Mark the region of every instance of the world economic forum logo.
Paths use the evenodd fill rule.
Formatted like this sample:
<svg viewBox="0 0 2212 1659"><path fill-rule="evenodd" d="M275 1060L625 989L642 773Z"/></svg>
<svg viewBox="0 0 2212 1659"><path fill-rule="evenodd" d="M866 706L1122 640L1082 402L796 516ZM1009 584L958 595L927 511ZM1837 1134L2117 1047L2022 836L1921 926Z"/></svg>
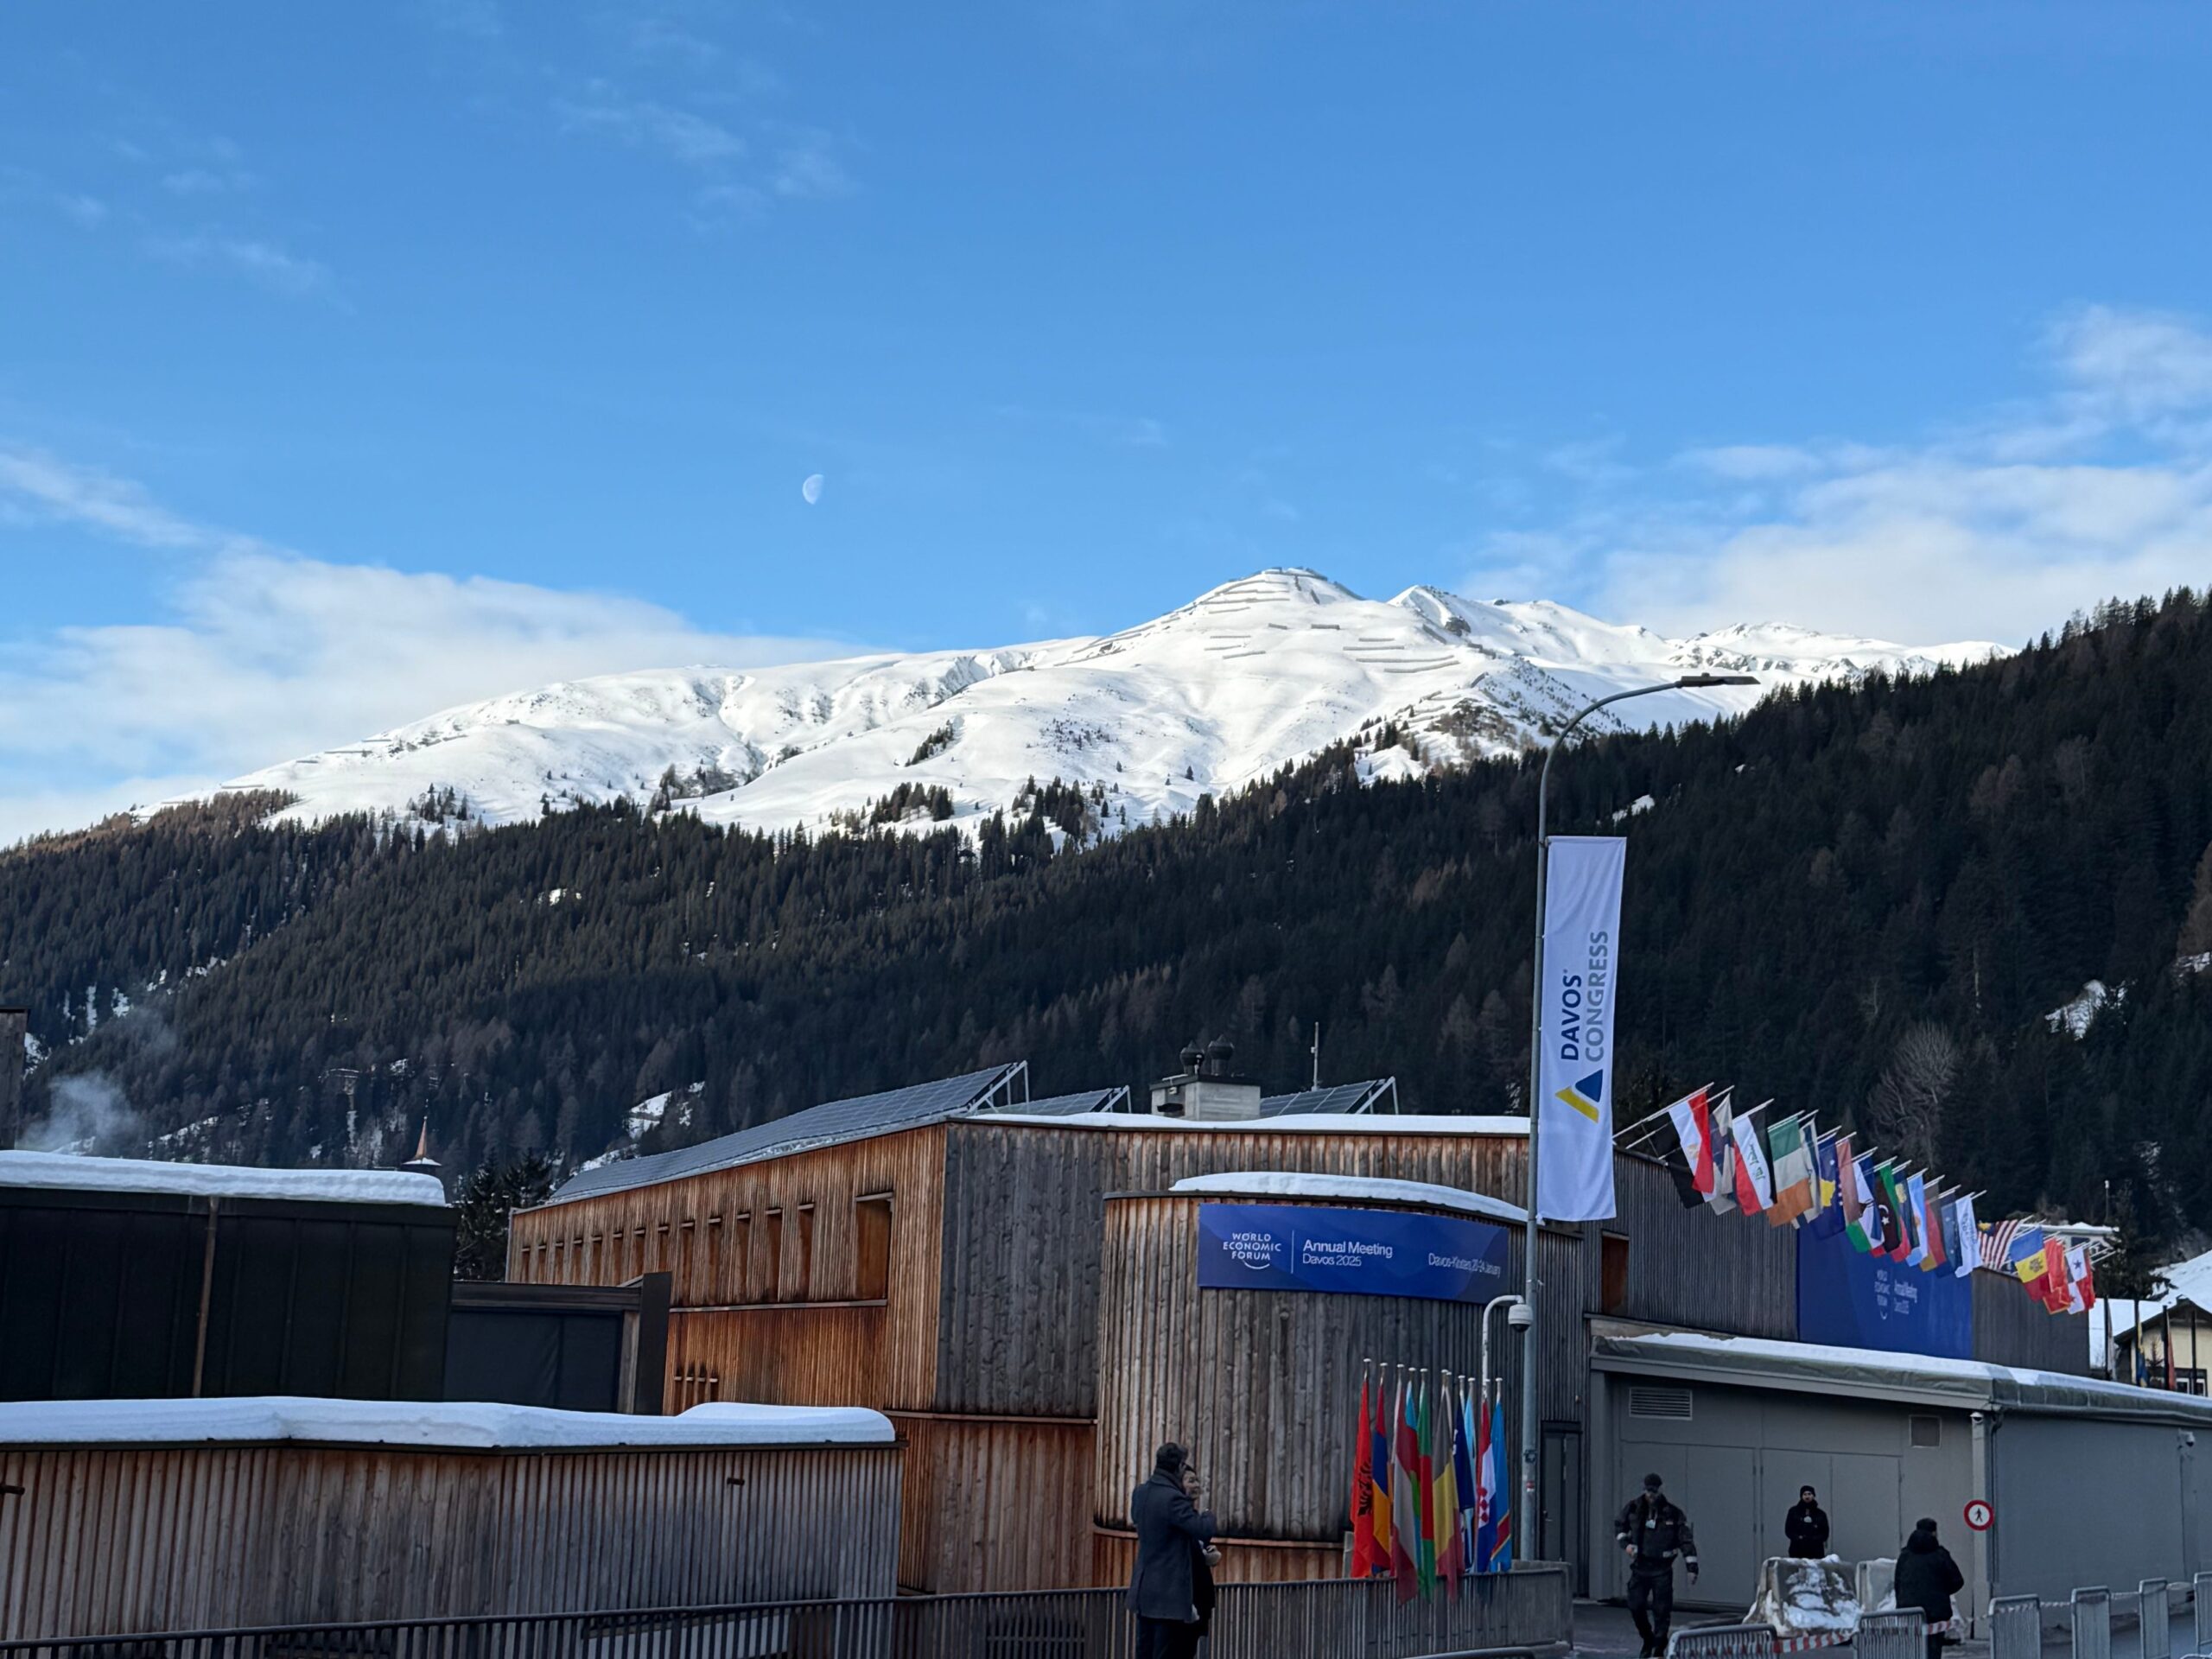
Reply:
<svg viewBox="0 0 2212 1659"><path fill-rule="evenodd" d="M1596 1124L1599 1120L1605 1074L1601 1070L1592 1071L1578 1083L1557 1091L1555 1096Z"/></svg>
<svg viewBox="0 0 2212 1659"><path fill-rule="evenodd" d="M1286 1241L1272 1231L1262 1229L1245 1229L1225 1233L1221 1241L1224 1252L1240 1266L1255 1272L1266 1271L1277 1266L1287 1248Z"/></svg>

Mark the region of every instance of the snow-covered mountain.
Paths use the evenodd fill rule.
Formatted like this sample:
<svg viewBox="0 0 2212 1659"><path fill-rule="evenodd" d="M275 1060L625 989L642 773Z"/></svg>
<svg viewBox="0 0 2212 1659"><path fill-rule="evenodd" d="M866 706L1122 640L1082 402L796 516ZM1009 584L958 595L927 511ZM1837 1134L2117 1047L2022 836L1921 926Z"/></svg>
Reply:
<svg viewBox="0 0 2212 1659"><path fill-rule="evenodd" d="M1192 809L1201 794L1230 792L1335 741L1369 731L1369 776L1408 775L1541 743L1584 702L1609 692L1697 672L1751 672L1759 686L1661 693L1602 712L1588 724L1613 731L1739 715L1775 686L1980 661L2003 648L1980 642L1911 648L1776 625L1737 626L1677 641L1546 602L1474 601L1427 586L1377 602L1306 569L1273 569L1218 588L1171 613L1116 634L964 652L870 657L741 671L702 667L609 675L494 698L236 779L227 789L283 790L298 798L293 816L395 810L450 790L481 820L512 823L576 801L674 799L708 819L765 828L823 827L865 811L903 785L948 791L961 823L1008 807L1032 779L1082 785L1109 832ZM1402 741L1376 750L1372 739L1387 722Z"/></svg>

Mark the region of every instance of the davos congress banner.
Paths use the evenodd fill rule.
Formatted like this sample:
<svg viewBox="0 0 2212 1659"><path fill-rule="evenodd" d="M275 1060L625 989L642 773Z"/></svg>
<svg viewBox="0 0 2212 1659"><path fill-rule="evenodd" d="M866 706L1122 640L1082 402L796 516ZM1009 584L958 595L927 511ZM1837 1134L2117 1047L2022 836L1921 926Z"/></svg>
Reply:
<svg viewBox="0 0 2212 1659"><path fill-rule="evenodd" d="M1879 1255L1859 1254L1842 1235L1823 1238L1805 1229L1797 1234L1797 1337L1805 1343L1964 1359L1972 1358L1972 1282L1945 1268L1927 1272Z"/></svg>
<svg viewBox="0 0 2212 1659"><path fill-rule="evenodd" d="M1612 1039L1615 1029L1620 913L1625 844L1620 838L1554 836L1548 842L1542 960L1541 1054L1537 1096L1540 1148L1537 1210L1542 1219L1580 1220L1611 1217L1616 1212L1613 1176Z"/></svg>
<svg viewBox="0 0 2212 1659"><path fill-rule="evenodd" d="M1504 1292L1507 1275L1508 1236L1503 1228L1479 1222L1398 1211L1303 1205L1204 1204L1198 1217L1198 1285L1203 1288L1270 1289L1407 1297L1480 1303Z"/></svg>

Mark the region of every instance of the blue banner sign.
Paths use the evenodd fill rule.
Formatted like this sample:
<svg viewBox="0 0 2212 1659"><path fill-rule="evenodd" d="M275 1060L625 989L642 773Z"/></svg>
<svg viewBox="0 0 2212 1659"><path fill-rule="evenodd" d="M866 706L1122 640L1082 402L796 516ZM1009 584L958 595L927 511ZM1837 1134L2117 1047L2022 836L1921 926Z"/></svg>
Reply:
<svg viewBox="0 0 2212 1659"><path fill-rule="evenodd" d="M1470 1220L1401 1211L1301 1205L1204 1204L1199 1206L1198 1282L1201 1287L1281 1290L1393 1296L1480 1303L1504 1292L1507 1279L1508 1234L1502 1227Z"/></svg>
<svg viewBox="0 0 2212 1659"><path fill-rule="evenodd" d="M1972 1358L1972 1285L1945 1266L1926 1272L1878 1255L1859 1254L1842 1235L1821 1239L1808 1230L1797 1233L1797 1339L1808 1343L1962 1359Z"/></svg>

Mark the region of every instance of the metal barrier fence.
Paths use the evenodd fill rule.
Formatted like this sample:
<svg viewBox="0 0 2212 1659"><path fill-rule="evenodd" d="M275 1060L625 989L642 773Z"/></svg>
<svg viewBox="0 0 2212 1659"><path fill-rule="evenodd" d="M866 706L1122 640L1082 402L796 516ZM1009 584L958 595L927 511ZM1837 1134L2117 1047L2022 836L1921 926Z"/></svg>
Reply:
<svg viewBox="0 0 2212 1659"><path fill-rule="evenodd" d="M2199 1654L2212 1653L2212 1573L2198 1573L2193 1578L2195 1651Z"/></svg>
<svg viewBox="0 0 2212 1659"><path fill-rule="evenodd" d="M441 1619L0 1642L0 1659L1134 1659L1135 1632L1121 1590L1099 1589ZM1539 1563L1466 1581L1458 1595L1400 1604L1388 1580L1220 1585L1211 1625L1211 1659L1413 1659L1440 1653L1531 1648L1570 1638L1571 1599L1565 1567Z"/></svg>
<svg viewBox="0 0 2212 1659"><path fill-rule="evenodd" d="M2111 1611L2109 1590L2104 1587L2075 1588L2071 1598L2072 1640L2075 1659L2111 1659Z"/></svg>
<svg viewBox="0 0 2212 1659"><path fill-rule="evenodd" d="M1993 1659L2040 1659L2042 1649L2041 1601L2037 1596L2001 1598L1992 1603L1990 1630Z"/></svg>
<svg viewBox="0 0 2212 1659"><path fill-rule="evenodd" d="M2139 1659L2170 1659L2171 1610L2167 1580L2162 1579L2139 1581L2138 1600Z"/></svg>
<svg viewBox="0 0 2212 1659"><path fill-rule="evenodd" d="M1862 1613L1853 1644L1857 1659L1925 1659L1926 1642L1924 1618L1918 1608Z"/></svg>
<svg viewBox="0 0 2212 1659"><path fill-rule="evenodd" d="M1777 1651L1776 1630L1765 1624L1741 1624L1728 1625L1709 1625L1687 1628L1672 1633L1668 1648L1669 1659L1768 1659Z"/></svg>

